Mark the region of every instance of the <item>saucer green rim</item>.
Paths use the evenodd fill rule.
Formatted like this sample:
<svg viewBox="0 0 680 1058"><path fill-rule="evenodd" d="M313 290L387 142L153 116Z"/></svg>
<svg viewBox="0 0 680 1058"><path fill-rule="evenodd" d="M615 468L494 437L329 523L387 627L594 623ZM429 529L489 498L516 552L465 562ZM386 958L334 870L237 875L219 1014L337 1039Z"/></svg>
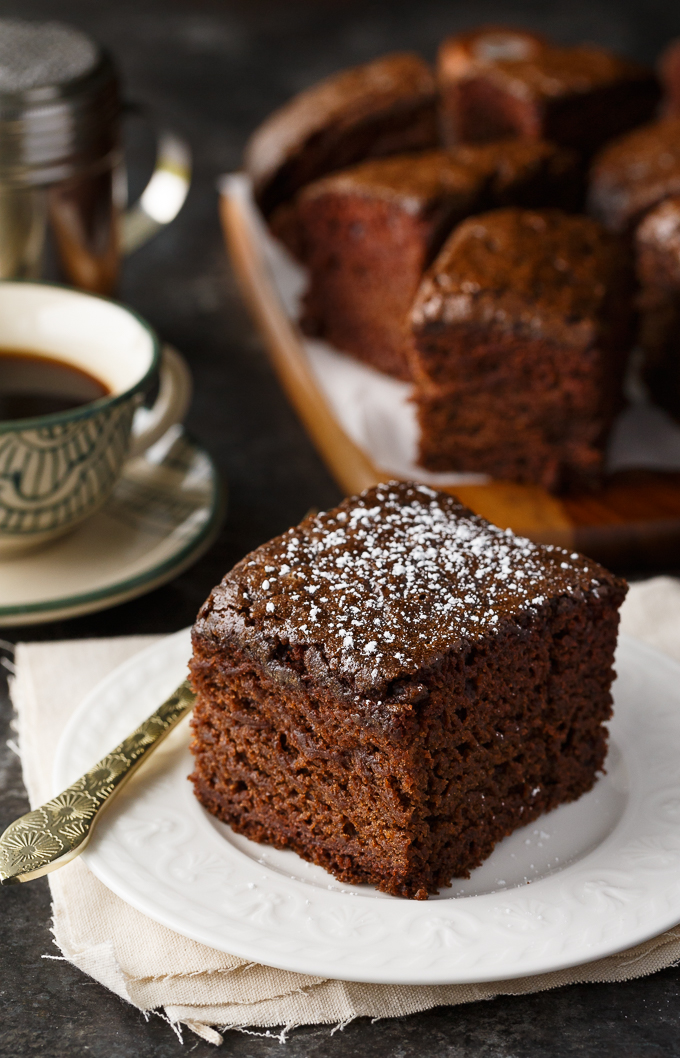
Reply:
<svg viewBox="0 0 680 1058"><path fill-rule="evenodd" d="M119 395L103 397L68 411L54 412L47 415L22 419L0 421L0 434L10 432L47 428L69 422L89 419L105 408L111 408L129 400L139 393L145 393L152 385L159 368L162 346L156 331L146 319L134 309L115 299L102 295L80 290L66 284L25 279L0 280L0 289L7 286L17 285L59 289L80 296L101 300L122 309L137 320L150 336L152 341L152 361L145 375L131 387Z"/></svg>
<svg viewBox="0 0 680 1058"><path fill-rule="evenodd" d="M34 624L45 623L55 620L65 620L115 606L151 591L170 580L187 568L203 554L215 540L225 518L227 506L227 490L213 458L207 450L187 434L187 439L208 458L211 470L212 492L210 516L200 532L183 546L177 553L145 572L92 592L84 592L48 601L0 608L0 627L13 628L11 618L16 618L17 627L22 625L21 617L32 617L26 624ZM57 611L56 617L49 617L52 611Z"/></svg>

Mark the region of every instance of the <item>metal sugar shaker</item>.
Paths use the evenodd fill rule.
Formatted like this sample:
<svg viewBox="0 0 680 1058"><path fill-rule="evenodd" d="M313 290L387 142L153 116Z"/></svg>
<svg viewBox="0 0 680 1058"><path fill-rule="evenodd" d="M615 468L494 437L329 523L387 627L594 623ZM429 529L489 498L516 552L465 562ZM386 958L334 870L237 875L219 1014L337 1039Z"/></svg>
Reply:
<svg viewBox="0 0 680 1058"><path fill-rule="evenodd" d="M75 286L106 295L115 289L123 253L137 246L176 215L186 196L190 178L190 154L184 141L167 131L159 137L156 169L142 197L133 209L125 211L126 186L121 131L123 110L117 73L110 55L81 31L57 22L33 22L10 18L0 19L0 278L40 278L49 231L65 275Z"/></svg>

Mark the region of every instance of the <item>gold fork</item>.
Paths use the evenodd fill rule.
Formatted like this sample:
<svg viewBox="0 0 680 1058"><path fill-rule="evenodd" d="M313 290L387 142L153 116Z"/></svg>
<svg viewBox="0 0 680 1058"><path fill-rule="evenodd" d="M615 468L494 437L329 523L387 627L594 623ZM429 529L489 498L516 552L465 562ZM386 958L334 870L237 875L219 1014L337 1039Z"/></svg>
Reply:
<svg viewBox="0 0 680 1058"><path fill-rule="evenodd" d="M184 681L141 725L92 768L56 797L13 822L0 837L0 885L7 885L28 881L57 869L78 856L87 843L103 811L147 757L194 706L195 695L188 682Z"/></svg>

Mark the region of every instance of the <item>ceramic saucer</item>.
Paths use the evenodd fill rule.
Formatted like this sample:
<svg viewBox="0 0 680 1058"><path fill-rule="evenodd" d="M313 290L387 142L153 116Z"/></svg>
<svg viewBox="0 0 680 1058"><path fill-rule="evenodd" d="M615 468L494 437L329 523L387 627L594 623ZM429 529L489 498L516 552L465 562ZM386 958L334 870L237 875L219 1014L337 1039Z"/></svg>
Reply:
<svg viewBox="0 0 680 1058"><path fill-rule="evenodd" d="M181 426L174 426L140 458L129 461L112 496L99 511L69 534L43 549L0 562L0 626L26 625L65 618L100 610L148 592L172 578L198 559L213 541L221 524L224 505L223 493L216 468L206 452L186 436Z"/></svg>

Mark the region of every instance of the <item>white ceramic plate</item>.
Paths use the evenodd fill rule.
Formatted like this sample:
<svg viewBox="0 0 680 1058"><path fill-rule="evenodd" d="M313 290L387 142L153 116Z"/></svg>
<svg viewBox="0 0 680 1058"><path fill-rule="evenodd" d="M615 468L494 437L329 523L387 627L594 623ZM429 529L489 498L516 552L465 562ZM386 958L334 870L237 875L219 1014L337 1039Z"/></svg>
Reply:
<svg viewBox="0 0 680 1058"><path fill-rule="evenodd" d="M100 881L144 914L197 941L244 958L307 974L367 982L434 984L494 980L547 972L596 959L634 945L680 922L680 665L636 641L622 636L618 652L614 715L606 774L579 802L559 808L504 840L472 876L424 902L394 898L365 887L348 887L293 854L254 844L213 819L195 800L187 776L192 768L185 720L110 808L83 856ZM84 701L62 736L55 765L55 792L68 785L140 722L184 678L191 645L187 629L140 653L109 676Z"/></svg>
<svg viewBox="0 0 680 1058"><path fill-rule="evenodd" d="M105 506L71 533L42 549L0 562L0 626L19 626L60 619L104 609L150 591L174 577L198 559L215 538L222 520L223 498L218 473L208 454L185 435L181 426L174 426L144 454L126 465L121 478Z"/></svg>

